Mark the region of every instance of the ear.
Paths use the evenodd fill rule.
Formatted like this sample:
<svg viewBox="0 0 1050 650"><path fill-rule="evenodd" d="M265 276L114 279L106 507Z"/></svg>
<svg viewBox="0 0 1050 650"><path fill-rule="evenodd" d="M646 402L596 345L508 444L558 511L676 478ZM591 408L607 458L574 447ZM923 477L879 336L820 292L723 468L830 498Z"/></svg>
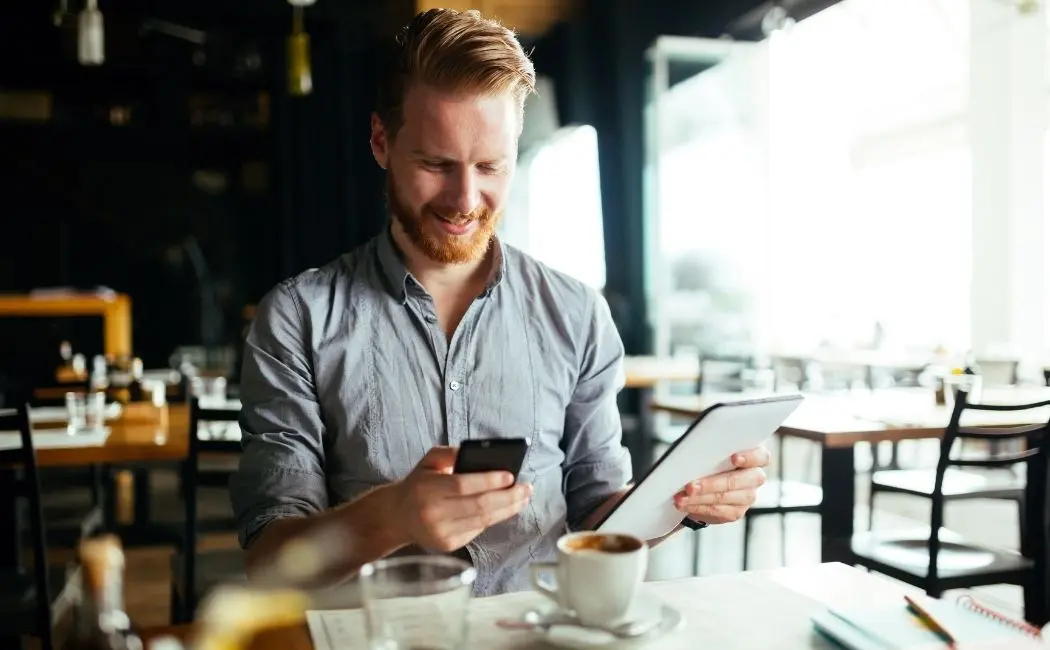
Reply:
<svg viewBox="0 0 1050 650"><path fill-rule="evenodd" d="M370 122L371 126L370 140L370 144L374 158L381 168L388 169L389 147L389 143L388 134L382 121L377 113L372 113Z"/></svg>

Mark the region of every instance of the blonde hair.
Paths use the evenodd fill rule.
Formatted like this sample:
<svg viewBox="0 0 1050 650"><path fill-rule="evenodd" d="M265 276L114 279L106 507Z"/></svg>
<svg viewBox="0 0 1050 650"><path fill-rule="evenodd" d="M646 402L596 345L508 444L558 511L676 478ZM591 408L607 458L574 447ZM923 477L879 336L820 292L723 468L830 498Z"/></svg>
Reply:
<svg viewBox="0 0 1050 650"><path fill-rule="evenodd" d="M517 39L515 33L494 20L484 18L476 9L462 12L450 9L432 9L418 14L400 30L394 40L394 47L380 72L376 106L376 112L390 136L394 137L403 123L403 102L408 89L412 83L421 83L443 90L484 94L510 93L518 102L519 111L523 111L525 98L535 90L535 67Z"/></svg>

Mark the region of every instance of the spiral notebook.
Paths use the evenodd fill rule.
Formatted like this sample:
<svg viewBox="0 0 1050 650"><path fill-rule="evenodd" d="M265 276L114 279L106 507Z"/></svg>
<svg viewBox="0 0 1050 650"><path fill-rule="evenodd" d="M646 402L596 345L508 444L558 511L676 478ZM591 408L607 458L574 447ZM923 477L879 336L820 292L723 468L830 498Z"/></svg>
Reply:
<svg viewBox="0 0 1050 650"><path fill-rule="evenodd" d="M816 630L850 650L936 650L951 647L944 638L925 624L908 607L903 598L899 606L845 609L831 608L815 613L811 619ZM1048 647L1040 641L1040 630L1024 622L1004 615L980 604L969 595L954 600L920 597L923 606L957 641L957 650L1012 649L1023 650Z"/></svg>

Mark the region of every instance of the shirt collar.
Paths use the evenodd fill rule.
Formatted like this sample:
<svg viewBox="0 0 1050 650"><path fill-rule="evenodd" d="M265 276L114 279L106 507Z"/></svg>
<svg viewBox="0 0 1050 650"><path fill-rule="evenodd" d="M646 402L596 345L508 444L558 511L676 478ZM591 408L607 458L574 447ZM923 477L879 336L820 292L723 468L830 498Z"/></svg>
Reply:
<svg viewBox="0 0 1050 650"><path fill-rule="evenodd" d="M407 290L410 282L422 290L422 286L405 267L400 253L395 244L389 227L388 226L378 238L377 247L377 255L380 268L383 275L393 296L403 302L407 299ZM506 258L504 246L498 236L493 236L491 244L495 250L496 260L490 277L485 290L481 295L487 297L502 283L506 270Z"/></svg>

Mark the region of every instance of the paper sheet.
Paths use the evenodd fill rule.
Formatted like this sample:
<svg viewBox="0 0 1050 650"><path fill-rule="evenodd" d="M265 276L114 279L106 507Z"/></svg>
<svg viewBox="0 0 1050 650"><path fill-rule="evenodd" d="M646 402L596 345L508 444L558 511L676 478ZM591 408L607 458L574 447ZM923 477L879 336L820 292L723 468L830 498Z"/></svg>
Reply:
<svg viewBox="0 0 1050 650"><path fill-rule="evenodd" d="M68 412L65 406L50 406L48 407L35 407L30 409L29 418L32 423L63 423L68 421ZM118 402L111 402L106 404L105 413L106 420L113 420L119 418L122 412L122 405Z"/></svg>
<svg viewBox="0 0 1050 650"><path fill-rule="evenodd" d="M813 630L809 615L823 606L758 573L750 573L648 583L643 587L647 595L679 608L685 620L683 628L667 636L652 640L642 647L663 650L696 650L700 648L716 648L720 650L806 650L833 650L836 646ZM527 591L486 598L474 598L470 604L468 641L463 647L467 649L502 650L540 650L554 647L529 631L502 629L495 624L499 618L518 618L527 610L547 603L543 596ZM315 650L347 650L368 647L364 618L361 610L308 611L307 620Z"/></svg>
<svg viewBox="0 0 1050 650"><path fill-rule="evenodd" d="M107 427L103 429L88 431L84 431L75 435L68 435L65 429L49 430L38 430L33 433L34 446L38 449L91 447L104 445L112 431ZM0 431L0 450L21 448L21 437L17 431Z"/></svg>

